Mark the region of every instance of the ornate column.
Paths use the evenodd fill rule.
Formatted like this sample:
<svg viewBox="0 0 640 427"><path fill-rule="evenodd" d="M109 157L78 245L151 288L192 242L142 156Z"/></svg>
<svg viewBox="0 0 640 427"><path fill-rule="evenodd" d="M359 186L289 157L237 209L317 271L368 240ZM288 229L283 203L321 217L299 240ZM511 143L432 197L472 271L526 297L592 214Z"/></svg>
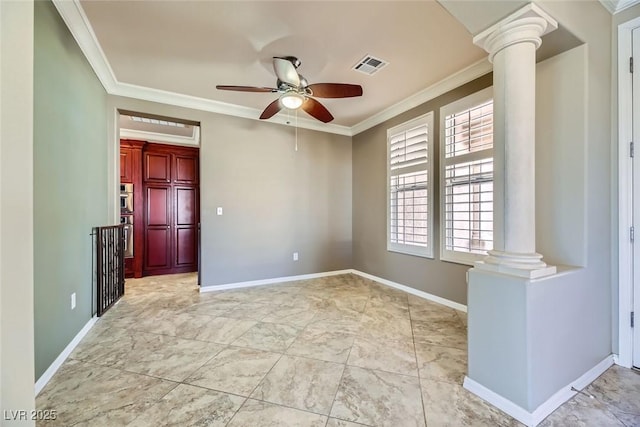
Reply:
<svg viewBox="0 0 640 427"><path fill-rule="evenodd" d="M473 42L486 50L493 65L494 99L494 248L483 261L476 263L476 268L529 278L541 277L556 273L555 267L547 266L542 260L542 255L536 253L535 236L535 94L536 50L541 44L543 35L556 29L557 22L533 3L528 5L474 37Z"/></svg>

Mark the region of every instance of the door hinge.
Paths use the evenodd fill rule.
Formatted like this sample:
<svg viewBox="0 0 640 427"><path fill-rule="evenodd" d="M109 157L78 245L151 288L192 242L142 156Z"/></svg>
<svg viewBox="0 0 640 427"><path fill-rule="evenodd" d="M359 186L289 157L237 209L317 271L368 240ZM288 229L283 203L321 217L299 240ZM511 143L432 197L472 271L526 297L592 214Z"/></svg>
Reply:
<svg viewBox="0 0 640 427"><path fill-rule="evenodd" d="M632 159L634 156L634 142L630 142L630 145L629 154Z"/></svg>
<svg viewBox="0 0 640 427"><path fill-rule="evenodd" d="M634 325L634 312L632 312L630 314L631 326L633 329Z"/></svg>
<svg viewBox="0 0 640 427"><path fill-rule="evenodd" d="M634 64L633 57L630 57L629 64L630 64L629 67L630 73L633 73L634 71Z"/></svg>
<svg viewBox="0 0 640 427"><path fill-rule="evenodd" d="M632 225L630 228L630 241L633 242L634 240L634 228Z"/></svg>

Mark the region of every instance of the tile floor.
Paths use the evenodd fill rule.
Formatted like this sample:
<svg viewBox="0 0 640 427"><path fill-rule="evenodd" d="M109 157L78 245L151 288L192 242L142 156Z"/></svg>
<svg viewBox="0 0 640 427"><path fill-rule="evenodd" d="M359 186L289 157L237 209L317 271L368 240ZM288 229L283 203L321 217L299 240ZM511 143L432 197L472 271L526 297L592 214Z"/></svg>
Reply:
<svg viewBox="0 0 640 427"><path fill-rule="evenodd" d="M466 370L466 314L413 296L354 275L347 275L229 291L198 293L194 274L128 280L124 298L99 320L37 398L37 409L57 410L55 421L39 422L39 426L302 426L335 427L379 426L514 426L520 423L460 387ZM614 366L585 390L595 398L577 395L544 421L543 426L640 426L640 374Z"/></svg>

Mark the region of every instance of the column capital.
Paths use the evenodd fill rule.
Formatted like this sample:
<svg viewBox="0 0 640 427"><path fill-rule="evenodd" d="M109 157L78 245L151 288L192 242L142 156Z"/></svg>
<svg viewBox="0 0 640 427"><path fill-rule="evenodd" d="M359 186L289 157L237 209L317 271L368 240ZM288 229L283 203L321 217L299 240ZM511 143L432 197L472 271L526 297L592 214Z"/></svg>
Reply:
<svg viewBox="0 0 640 427"><path fill-rule="evenodd" d="M508 46L520 43L527 42L534 43L536 50L541 44L541 37L558 28L558 23L553 18L536 5L534 3L530 3L478 34L473 39L473 43L485 49L489 54L489 61L493 62L493 57L500 51Z"/></svg>

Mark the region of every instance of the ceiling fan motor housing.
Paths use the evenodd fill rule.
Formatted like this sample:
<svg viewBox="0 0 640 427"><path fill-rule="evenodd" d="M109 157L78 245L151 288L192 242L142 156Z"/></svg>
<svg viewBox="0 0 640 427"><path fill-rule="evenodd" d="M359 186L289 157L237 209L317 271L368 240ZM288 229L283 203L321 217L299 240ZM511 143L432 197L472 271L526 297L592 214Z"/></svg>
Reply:
<svg viewBox="0 0 640 427"><path fill-rule="evenodd" d="M325 123L332 121L334 116L318 101L313 97L328 98L344 98L362 96L362 87L357 85L338 83L317 83L310 85L306 79L296 71L302 62L292 55L284 57L273 57L273 65L277 79L275 88L219 85L215 88L222 90L231 90L245 92L262 92L281 93L280 97L269 104L261 114L260 119L269 119L283 108L296 109L300 108L313 117Z"/></svg>

